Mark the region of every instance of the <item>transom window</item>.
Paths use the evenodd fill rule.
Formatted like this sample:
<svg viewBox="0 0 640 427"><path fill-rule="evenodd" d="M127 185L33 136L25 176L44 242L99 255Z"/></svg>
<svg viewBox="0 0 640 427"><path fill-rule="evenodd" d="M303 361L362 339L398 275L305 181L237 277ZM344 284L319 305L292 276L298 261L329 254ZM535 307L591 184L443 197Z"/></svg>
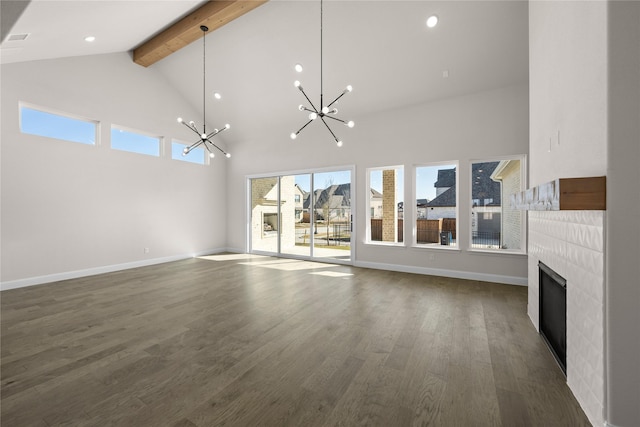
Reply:
<svg viewBox="0 0 640 427"><path fill-rule="evenodd" d="M203 146L201 146L191 150L188 154L184 155L184 149L190 144L188 144L173 140L172 145L171 155L173 160L176 160L205 165L207 157Z"/></svg>
<svg viewBox="0 0 640 427"><path fill-rule="evenodd" d="M111 148L119 150L159 157L160 155L161 137L157 136L153 136L137 131L130 130L116 126L111 126Z"/></svg>
<svg viewBox="0 0 640 427"><path fill-rule="evenodd" d="M96 121L74 117L70 115L50 112L43 109L20 104L20 129L22 133L40 136L90 145L96 145L98 130L98 122Z"/></svg>

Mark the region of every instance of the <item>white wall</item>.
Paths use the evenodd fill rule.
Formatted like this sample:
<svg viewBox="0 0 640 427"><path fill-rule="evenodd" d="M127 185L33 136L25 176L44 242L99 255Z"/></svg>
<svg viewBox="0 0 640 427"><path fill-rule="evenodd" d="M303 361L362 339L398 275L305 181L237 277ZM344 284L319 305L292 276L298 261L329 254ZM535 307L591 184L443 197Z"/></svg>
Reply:
<svg viewBox="0 0 640 427"><path fill-rule="evenodd" d="M555 1L543 2L530 2L529 14L530 26L529 32L530 94L531 121L530 126L530 187L559 178L598 176L605 175L607 162L607 120L606 109L607 101L606 70L607 48L606 2L577 2Z"/></svg>
<svg viewBox="0 0 640 427"><path fill-rule="evenodd" d="M1 191L2 270L1 277L3 288L45 282L61 278L165 260L225 247L225 159L218 156L210 167L170 160L171 137L192 141L194 135L175 121L178 116L197 118L197 112L152 68L144 68L134 64L127 53L9 64L2 66ZM102 121L100 146L93 146L61 141L19 133L19 101ZM165 155L157 158L109 149L109 139L111 123L164 136Z"/></svg>
<svg viewBox="0 0 640 427"><path fill-rule="evenodd" d="M640 2L628 2L616 1L609 3L609 116L607 188L607 255L606 332L608 386L606 416L609 423L614 426L640 426L640 218L640 9Z"/></svg>
<svg viewBox="0 0 640 427"><path fill-rule="evenodd" d="M237 214L246 210L246 175L296 171L335 166L355 165L356 209L356 265L377 265L408 270L429 268L452 272L468 273L491 280L526 283L527 260L525 256L422 249L406 247L389 247L365 244L365 199L370 193L364 189L366 168L405 165L405 200L412 200L412 166L421 163L460 160L460 183L469 183L469 161L473 159L486 159L495 156L522 154L528 152L528 98L526 86L517 86L450 99L356 119L356 126L352 129L337 127L336 131L345 144L341 149L336 148L327 130L318 123L314 123L304 130L294 142L285 134L264 131L263 139L235 145L228 171L228 247L238 250L246 250L246 214ZM469 247L470 213L469 184L460 186L459 199L459 240L464 248ZM411 236L413 212L405 211L405 236Z"/></svg>

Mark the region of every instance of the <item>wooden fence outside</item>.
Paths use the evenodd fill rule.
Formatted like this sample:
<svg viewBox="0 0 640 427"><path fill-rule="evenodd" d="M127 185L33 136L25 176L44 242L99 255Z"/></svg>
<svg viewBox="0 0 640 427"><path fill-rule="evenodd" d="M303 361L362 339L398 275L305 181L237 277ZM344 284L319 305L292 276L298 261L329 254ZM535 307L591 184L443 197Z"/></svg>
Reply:
<svg viewBox="0 0 640 427"><path fill-rule="evenodd" d="M456 218L444 218L437 220L418 219L416 223L417 239L417 243L440 243L440 231L452 232L452 239L456 239ZM371 241L382 241L382 219L371 219ZM403 242L403 219L398 219L398 242Z"/></svg>

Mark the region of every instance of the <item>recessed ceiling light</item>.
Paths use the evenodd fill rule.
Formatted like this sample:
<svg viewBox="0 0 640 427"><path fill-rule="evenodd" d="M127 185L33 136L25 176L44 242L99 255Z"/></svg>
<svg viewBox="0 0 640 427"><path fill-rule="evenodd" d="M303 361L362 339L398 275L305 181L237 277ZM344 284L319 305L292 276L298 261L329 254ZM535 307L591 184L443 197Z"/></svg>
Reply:
<svg viewBox="0 0 640 427"><path fill-rule="evenodd" d="M212 96L216 99L221 99L221 94L219 92L215 92L215 90L212 94Z"/></svg>
<svg viewBox="0 0 640 427"><path fill-rule="evenodd" d="M438 23L438 16L436 15L432 15L427 18L426 25L430 28L431 28L435 27Z"/></svg>
<svg viewBox="0 0 640 427"><path fill-rule="evenodd" d="M94 36L87 36L83 39L87 42L91 42L95 41L96 37Z"/></svg>
<svg viewBox="0 0 640 427"><path fill-rule="evenodd" d="M295 64L294 68L296 72L302 72L303 70L303 66L301 64L297 63L298 64Z"/></svg>

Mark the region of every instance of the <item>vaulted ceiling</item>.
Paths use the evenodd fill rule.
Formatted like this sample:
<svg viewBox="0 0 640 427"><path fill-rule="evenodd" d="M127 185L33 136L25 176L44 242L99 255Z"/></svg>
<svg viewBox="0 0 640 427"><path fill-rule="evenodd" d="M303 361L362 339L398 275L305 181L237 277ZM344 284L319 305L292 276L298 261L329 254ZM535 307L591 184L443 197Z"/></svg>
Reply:
<svg viewBox="0 0 640 427"><path fill-rule="evenodd" d="M528 80L528 2L519 0L483 1L328 0L324 2L323 84L325 98L334 98L350 83L355 89L338 103L341 118L356 120L365 115L512 85L526 84ZM233 131L224 136L228 144L254 142L267 133L286 137L304 123L304 116L296 107L305 101L292 82L300 80L313 101L320 98L320 2L313 0L270 0L207 35L207 120L212 127L231 122ZM30 34L25 41L4 40L0 50L0 60L3 64L71 56L129 52L207 2L188 0L163 0L120 1L80 0L74 1L32 0L10 30L10 34ZM202 42L196 41L148 67L158 72L200 112L202 106ZM432 14L439 16L439 25L428 29L424 22ZM296 63L303 63L304 71L298 74L293 68ZM93 44L83 41L88 34L97 37ZM212 91L221 92L222 100L213 100Z"/></svg>

